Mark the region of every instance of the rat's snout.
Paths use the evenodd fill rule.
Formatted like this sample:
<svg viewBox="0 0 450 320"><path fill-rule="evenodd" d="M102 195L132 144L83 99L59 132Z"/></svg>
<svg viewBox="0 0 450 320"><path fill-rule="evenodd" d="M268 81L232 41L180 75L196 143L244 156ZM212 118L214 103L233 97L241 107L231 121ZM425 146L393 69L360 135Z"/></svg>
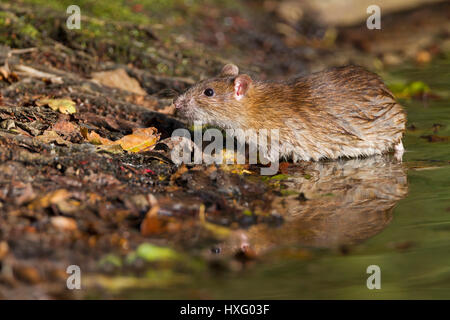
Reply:
<svg viewBox="0 0 450 320"><path fill-rule="evenodd" d="M183 107L185 104L185 99L184 95L180 96L179 96L174 103L175 107L175 108L179 109Z"/></svg>

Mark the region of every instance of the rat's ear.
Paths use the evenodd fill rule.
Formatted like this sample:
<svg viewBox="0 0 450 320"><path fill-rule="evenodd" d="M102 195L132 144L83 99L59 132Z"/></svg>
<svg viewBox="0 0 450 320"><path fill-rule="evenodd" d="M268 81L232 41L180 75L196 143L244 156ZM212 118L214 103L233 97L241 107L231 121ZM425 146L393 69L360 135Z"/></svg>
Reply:
<svg viewBox="0 0 450 320"><path fill-rule="evenodd" d="M222 69L220 76L225 77L229 76L234 77L238 75L239 73L239 69L236 65L232 64L226 64Z"/></svg>
<svg viewBox="0 0 450 320"><path fill-rule="evenodd" d="M237 100L239 100L244 96L245 96L248 91L251 87L252 81L251 77L245 74L240 74L242 75L237 76L234 81L234 91L235 95L234 95Z"/></svg>

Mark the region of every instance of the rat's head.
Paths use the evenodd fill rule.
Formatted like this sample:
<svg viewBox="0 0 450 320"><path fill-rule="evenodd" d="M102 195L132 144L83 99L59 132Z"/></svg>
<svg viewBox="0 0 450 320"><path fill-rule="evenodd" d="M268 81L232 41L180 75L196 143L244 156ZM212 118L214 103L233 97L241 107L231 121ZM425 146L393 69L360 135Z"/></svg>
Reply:
<svg viewBox="0 0 450 320"><path fill-rule="evenodd" d="M239 75L239 71L238 67L232 64L226 64L223 68L220 74L216 77L199 82L182 95L178 97L174 104L178 111L191 121L198 120L203 122L227 126L231 122L236 122L242 114L246 99L252 84L252 80L248 75L244 74Z"/></svg>

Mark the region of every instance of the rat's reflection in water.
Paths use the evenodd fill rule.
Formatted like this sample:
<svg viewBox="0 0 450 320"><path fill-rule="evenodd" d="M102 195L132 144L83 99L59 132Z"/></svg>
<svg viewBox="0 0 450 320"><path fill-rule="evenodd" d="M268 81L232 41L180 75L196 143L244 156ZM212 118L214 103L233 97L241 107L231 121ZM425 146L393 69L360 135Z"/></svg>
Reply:
<svg viewBox="0 0 450 320"><path fill-rule="evenodd" d="M312 247L330 248L359 243L381 232L391 222L393 209L398 201L407 195L407 181L406 168L400 163L386 156L377 156L364 159L359 159L323 162L304 163L291 166L288 171L289 178L283 182L289 189L300 194L276 198L273 204L274 211L278 212L284 217L284 223L278 228L270 227L264 224L255 225L247 230L239 232L223 247L236 250L238 247L249 248L257 253L276 246L293 245L302 245Z"/></svg>

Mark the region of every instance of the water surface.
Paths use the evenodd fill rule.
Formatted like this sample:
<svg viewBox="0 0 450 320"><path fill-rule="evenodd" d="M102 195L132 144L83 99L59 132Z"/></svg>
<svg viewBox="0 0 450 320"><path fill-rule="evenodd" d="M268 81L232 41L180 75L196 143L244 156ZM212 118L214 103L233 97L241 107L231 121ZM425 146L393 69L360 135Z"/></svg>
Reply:
<svg viewBox="0 0 450 320"><path fill-rule="evenodd" d="M388 83L422 81L430 87L432 93L441 98L413 99L400 100L408 112L408 131L404 140L406 151L402 164L389 157L378 157L360 160L316 163L300 169L294 167L285 182L292 194L275 200L275 205L285 218L285 223L277 229L263 225L252 227L241 235L241 240L252 244L261 257L242 270L220 274L196 275L185 285L167 288L124 292L121 296L137 298L302 299L417 299L450 298L450 142L444 138L450 136L450 62L441 60L427 67L405 66L383 76ZM369 290L366 285L367 276L366 270L372 264L381 268L381 290ZM442 142L431 142L423 136L441 136ZM223 247L237 245L224 241Z"/></svg>

